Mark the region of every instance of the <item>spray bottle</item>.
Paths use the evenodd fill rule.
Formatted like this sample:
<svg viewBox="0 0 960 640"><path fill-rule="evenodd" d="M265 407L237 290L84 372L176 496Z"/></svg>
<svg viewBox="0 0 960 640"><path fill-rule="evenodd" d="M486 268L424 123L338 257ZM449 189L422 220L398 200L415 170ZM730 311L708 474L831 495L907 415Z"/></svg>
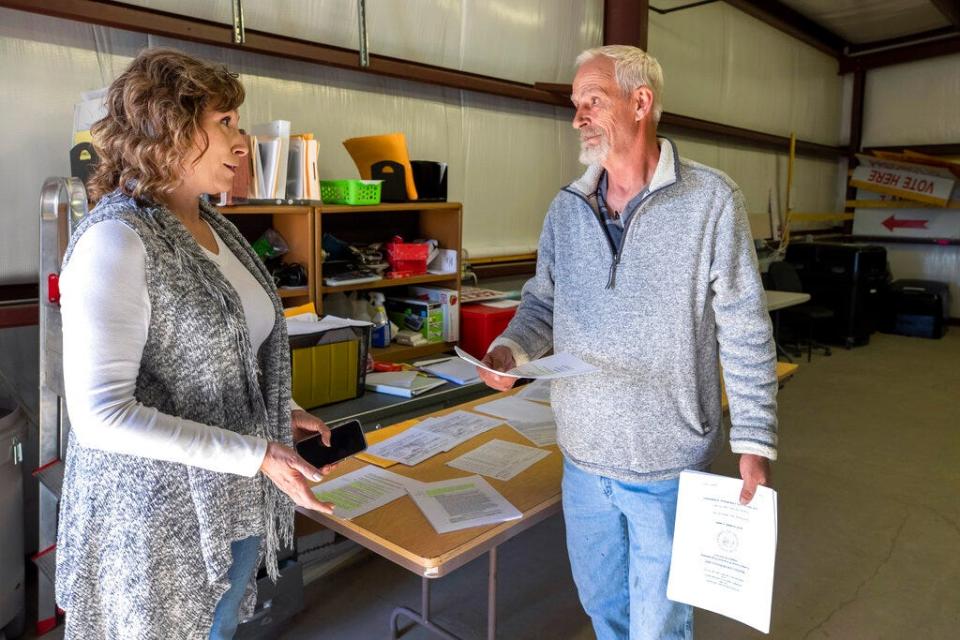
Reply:
<svg viewBox="0 0 960 640"><path fill-rule="evenodd" d="M389 346L391 341L391 326L385 310L385 297L383 293L379 292L373 292L369 294L370 296L370 303L374 311L371 317L373 325L372 342L373 346L381 348Z"/></svg>

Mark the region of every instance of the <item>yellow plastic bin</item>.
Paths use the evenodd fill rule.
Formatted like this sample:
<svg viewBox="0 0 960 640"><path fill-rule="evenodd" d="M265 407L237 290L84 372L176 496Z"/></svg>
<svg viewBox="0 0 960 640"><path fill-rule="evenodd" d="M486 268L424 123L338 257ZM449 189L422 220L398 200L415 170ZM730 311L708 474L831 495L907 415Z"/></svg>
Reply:
<svg viewBox="0 0 960 640"><path fill-rule="evenodd" d="M327 331L290 337L292 372L292 397L301 407L308 409L340 401L362 396L365 388L366 363L370 334L370 326L340 328Z"/></svg>

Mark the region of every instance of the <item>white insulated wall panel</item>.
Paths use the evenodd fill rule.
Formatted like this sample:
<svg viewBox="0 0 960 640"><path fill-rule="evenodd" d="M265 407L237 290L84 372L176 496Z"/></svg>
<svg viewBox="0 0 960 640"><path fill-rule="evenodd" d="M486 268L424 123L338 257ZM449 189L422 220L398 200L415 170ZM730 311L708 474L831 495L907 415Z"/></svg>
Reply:
<svg viewBox="0 0 960 640"><path fill-rule="evenodd" d="M663 66L665 79L664 104L665 111L785 136L795 131L799 138L826 144L840 144L841 120L846 117L840 110L842 98L842 78L837 75L837 62L829 56L723 3L715 3L665 15L650 13L649 50Z"/></svg>
<svg viewBox="0 0 960 640"><path fill-rule="evenodd" d="M871 70L866 77L863 146L877 146L939 144L960 142L960 118L957 113L960 102L960 54L956 54Z"/></svg>

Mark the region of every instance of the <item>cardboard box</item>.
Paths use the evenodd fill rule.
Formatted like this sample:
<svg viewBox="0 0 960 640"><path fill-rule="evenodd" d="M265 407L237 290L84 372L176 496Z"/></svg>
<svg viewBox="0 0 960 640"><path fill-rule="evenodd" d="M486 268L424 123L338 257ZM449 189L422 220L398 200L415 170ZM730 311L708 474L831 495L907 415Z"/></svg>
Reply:
<svg viewBox="0 0 960 640"><path fill-rule="evenodd" d="M429 342L443 342L443 312L441 303L428 300L423 300L415 298L386 298L386 307L388 317L401 329L408 329L420 333Z"/></svg>
<svg viewBox="0 0 960 640"><path fill-rule="evenodd" d="M459 338L460 315L459 296L457 290L434 287L427 287L415 286L410 288L410 292L418 298L424 298L441 304L443 315L443 326L442 337L445 342L458 342Z"/></svg>

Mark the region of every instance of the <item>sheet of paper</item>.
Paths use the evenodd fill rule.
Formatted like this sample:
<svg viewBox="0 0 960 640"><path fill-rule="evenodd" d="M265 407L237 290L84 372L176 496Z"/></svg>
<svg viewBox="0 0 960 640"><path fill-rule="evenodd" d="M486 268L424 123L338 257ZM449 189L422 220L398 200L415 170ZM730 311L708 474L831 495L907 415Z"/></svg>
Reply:
<svg viewBox="0 0 960 640"><path fill-rule="evenodd" d="M523 399L515 395L502 398L476 406L474 410L502 418L508 421L516 420L521 422L536 423L552 422L554 418L552 408L539 403Z"/></svg>
<svg viewBox="0 0 960 640"><path fill-rule="evenodd" d="M506 423L538 447L542 447L557 444L556 429L556 425L553 419L543 422L530 422L513 419Z"/></svg>
<svg viewBox="0 0 960 640"><path fill-rule="evenodd" d="M417 425L381 442L368 447L366 452L378 457L396 461L409 466L413 466L437 454L452 449L450 437L442 434L422 429Z"/></svg>
<svg viewBox="0 0 960 640"><path fill-rule="evenodd" d="M483 364L478 360L458 347L454 347L457 355L474 365L503 376L519 378L550 379L568 377L594 372L600 370L570 354L564 353L555 354L547 357L532 361L506 372L497 371Z"/></svg>
<svg viewBox="0 0 960 640"><path fill-rule="evenodd" d="M680 474L679 494L670 573L667 590L668 599L690 604L740 621L765 633L769 633L777 533L777 494L771 488L760 486L749 506L738 504L742 480L700 472L685 471Z"/></svg>
<svg viewBox="0 0 960 640"><path fill-rule="evenodd" d="M320 501L335 503L334 515L346 519L351 519L369 512L386 504L406 494L408 485L404 477L379 467L365 466L359 469L313 487L312 491Z"/></svg>
<svg viewBox="0 0 960 640"><path fill-rule="evenodd" d="M321 319L317 319L316 314L303 314L287 319L288 335L301 335L347 327L356 327L372 325L370 322L342 318L328 315Z"/></svg>
<svg viewBox="0 0 960 640"><path fill-rule="evenodd" d="M473 450L447 463L450 466L465 471L475 473L505 481L509 480L550 454L548 451L515 443L495 439L487 442Z"/></svg>
<svg viewBox="0 0 960 640"><path fill-rule="evenodd" d="M484 479L479 476L468 477L430 483L422 483L417 486L410 484L407 488L414 501L437 532L441 534L462 529L498 523L522 518L522 514Z"/></svg>
<svg viewBox="0 0 960 640"><path fill-rule="evenodd" d="M427 419L417 425L417 429L432 432L445 437L449 440L448 450L473 437L503 423L503 420L460 410L443 416Z"/></svg>
<svg viewBox="0 0 960 640"><path fill-rule="evenodd" d="M538 380L524 386L515 396L527 400L550 404L550 393L551 385L548 380Z"/></svg>

